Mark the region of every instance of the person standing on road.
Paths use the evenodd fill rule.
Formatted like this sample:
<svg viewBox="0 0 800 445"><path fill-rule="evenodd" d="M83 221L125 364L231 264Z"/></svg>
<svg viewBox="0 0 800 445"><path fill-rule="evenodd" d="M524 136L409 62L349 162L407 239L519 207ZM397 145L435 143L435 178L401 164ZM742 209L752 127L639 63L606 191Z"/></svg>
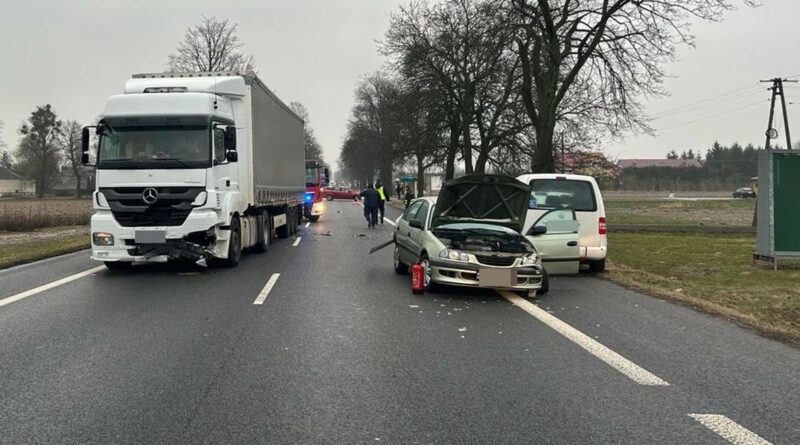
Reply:
<svg viewBox="0 0 800 445"><path fill-rule="evenodd" d="M405 207L407 208L410 206L411 202L415 197L413 192L410 186L406 186L405 201Z"/></svg>
<svg viewBox="0 0 800 445"><path fill-rule="evenodd" d="M378 206L380 217L380 223L383 224L384 222L385 207L386 197L383 186L380 180L378 180L375 185L376 190L379 194L380 198L380 202Z"/></svg>
<svg viewBox="0 0 800 445"><path fill-rule="evenodd" d="M367 185L367 189L361 192L360 195L363 199L364 215L368 222L368 227L372 228L376 226L378 209L380 202L380 196L371 183Z"/></svg>

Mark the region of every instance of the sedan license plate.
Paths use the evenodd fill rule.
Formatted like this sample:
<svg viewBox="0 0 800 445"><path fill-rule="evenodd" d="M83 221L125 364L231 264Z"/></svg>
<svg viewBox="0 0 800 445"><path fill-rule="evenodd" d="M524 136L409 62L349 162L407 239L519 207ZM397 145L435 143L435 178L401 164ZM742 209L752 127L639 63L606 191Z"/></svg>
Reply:
<svg viewBox="0 0 800 445"><path fill-rule="evenodd" d="M516 284L517 279L516 269L479 269L479 286L484 287L510 287Z"/></svg>
<svg viewBox="0 0 800 445"><path fill-rule="evenodd" d="M166 241L166 230L135 230L135 244L164 244Z"/></svg>

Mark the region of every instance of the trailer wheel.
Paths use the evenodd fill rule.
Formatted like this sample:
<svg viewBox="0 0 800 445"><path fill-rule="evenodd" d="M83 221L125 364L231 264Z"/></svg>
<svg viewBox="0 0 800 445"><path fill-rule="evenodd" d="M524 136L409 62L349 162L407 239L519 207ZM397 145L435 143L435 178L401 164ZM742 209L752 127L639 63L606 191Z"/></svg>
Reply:
<svg viewBox="0 0 800 445"><path fill-rule="evenodd" d="M239 263L241 258L242 250L241 227L240 221L238 217L233 217L230 224L230 237L228 245L228 255L221 263L226 267L236 267Z"/></svg>
<svg viewBox="0 0 800 445"><path fill-rule="evenodd" d="M259 234L261 239L253 247L253 251L257 253L266 253L269 249L270 245L270 241L271 229L270 225L271 220L270 216L267 212L263 212L260 218L258 218L259 222Z"/></svg>
<svg viewBox="0 0 800 445"><path fill-rule="evenodd" d="M292 235L296 234L298 229L300 214L297 208L292 208L289 213L291 221L291 231L290 229L291 235Z"/></svg>

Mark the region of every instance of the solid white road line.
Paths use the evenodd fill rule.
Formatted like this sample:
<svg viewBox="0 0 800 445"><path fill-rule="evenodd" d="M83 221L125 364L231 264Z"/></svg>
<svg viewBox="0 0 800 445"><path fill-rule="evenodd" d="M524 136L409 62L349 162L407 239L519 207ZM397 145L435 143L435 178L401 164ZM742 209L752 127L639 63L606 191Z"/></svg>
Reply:
<svg viewBox="0 0 800 445"><path fill-rule="evenodd" d="M715 414L687 414L691 417L723 438L736 445L772 445L771 442L767 441L748 429L740 425L723 415Z"/></svg>
<svg viewBox="0 0 800 445"><path fill-rule="evenodd" d="M308 228L310 224L310 222L307 222L304 227Z"/></svg>
<svg viewBox="0 0 800 445"><path fill-rule="evenodd" d="M668 386L669 383L642 368L569 325L513 292L500 289L498 293L515 305L519 307L590 353L638 383L644 385L657 385Z"/></svg>
<svg viewBox="0 0 800 445"><path fill-rule="evenodd" d="M275 284L280 275L279 273L274 273L268 281L256 299L253 304L256 305L262 305L266 299L271 290Z"/></svg>
<svg viewBox="0 0 800 445"><path fill-rule="evenodd" d="M0 307L20 300L39 293L59 286L84 277L95 273L105 269L105 266L99 266L76 274L37 287L0 300Z"/></svg>
<svg viewBox="0 0 800 445"><path fill-rule="evenodd" d="M300 244L302 237L297 237L294 242L293 245L293 247L297 247Z"/></svg>

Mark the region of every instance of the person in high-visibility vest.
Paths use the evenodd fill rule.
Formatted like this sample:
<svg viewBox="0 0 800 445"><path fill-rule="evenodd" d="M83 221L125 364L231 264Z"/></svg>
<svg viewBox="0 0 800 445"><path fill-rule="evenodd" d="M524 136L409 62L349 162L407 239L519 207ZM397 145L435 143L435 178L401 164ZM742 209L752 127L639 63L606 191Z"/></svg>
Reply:
<svg viewBox="0 0 800 445"><path fill-rule="evenodd" d="M380 201L378 209L380 214L380 223L382 224L384 223L385 205L386 198L382 184L380 180L378 180L375 185L378 192L380 196Z"/></svg>

